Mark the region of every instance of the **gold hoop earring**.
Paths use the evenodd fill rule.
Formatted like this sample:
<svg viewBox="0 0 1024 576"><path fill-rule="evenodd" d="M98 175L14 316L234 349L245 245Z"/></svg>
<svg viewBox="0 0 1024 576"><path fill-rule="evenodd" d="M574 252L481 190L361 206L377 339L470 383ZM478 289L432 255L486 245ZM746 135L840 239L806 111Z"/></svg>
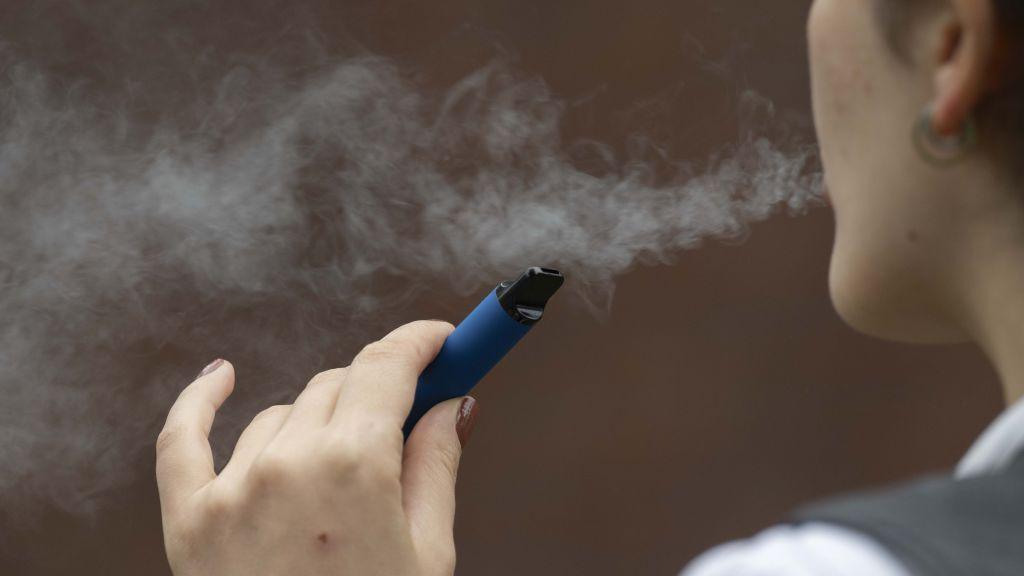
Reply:
<svg viewBox="0 0 1024 576"><path fill-rule="evenodd" d="M938 166L947 166L963 160L975 147L977 143L977 124L972 114L965 121L959 133L949 136L940 135L934 130L933 113L931 106L924 108L916 123L913 133L914 144L920 156L929 163Z"/></svg>

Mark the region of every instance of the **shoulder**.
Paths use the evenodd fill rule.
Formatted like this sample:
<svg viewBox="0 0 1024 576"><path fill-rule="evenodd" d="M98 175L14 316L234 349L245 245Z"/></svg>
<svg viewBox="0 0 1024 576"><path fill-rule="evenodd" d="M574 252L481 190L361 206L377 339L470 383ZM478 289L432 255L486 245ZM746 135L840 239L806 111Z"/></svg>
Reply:
<svg viewBox="0 0 1024 576"><path fill-rule="evenodd" d="M780 526L769 529L751 539L722 545L698 557L680 576L850 576L868 574L879 576L909 576L908 572L887 550L870 538L857 532L835 525L824 523L809 523L795 526Z"/></svg>
<svg viewBox="0 0 1024 576"><path fill-rule="evenodd" d="M999 472L962 479L939 476L928 477L900 486L843 497L806 507L794 513L793 520L798 523L824 523L846 527L880 543L905 566L917 573L991 575L1021 574L1024 563L1024 547L1020 546L1020 535L1024 528L1024 457L1018 462Z"/></svg>

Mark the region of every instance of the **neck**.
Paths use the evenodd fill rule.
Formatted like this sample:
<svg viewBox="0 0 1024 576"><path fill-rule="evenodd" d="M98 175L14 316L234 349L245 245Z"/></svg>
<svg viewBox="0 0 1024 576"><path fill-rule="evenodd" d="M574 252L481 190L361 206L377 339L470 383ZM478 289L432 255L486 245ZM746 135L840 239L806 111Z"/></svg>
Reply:
<svg viewBox="0 0 1024 576"><path fill-rule="evenodd" d="M1015 210L1002 213L1006 221L987 226L969 251L962 292L966 295L966 325L971 335L994 365L1001 380L1007 402L1013 403L1024 397L1024 233L1024 223L1016 221Z"/></svg>

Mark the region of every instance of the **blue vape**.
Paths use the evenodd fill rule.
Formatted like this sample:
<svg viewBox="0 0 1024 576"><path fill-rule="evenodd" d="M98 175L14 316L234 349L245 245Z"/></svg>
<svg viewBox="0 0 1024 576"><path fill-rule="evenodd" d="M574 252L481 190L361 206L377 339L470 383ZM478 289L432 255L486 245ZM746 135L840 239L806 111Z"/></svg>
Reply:
<svg viewBox="0 0 1024 576"><path fill-rule="evenodd" d="M435 359L423 372L419 378L414 404L403 429L406 439L418 421L430 408L449 399L465 396L530 330L542 317L549 299L557 292L564 282L564 276L557 270L535 267L528 270L516 280L499 284L456 328L448 338Z"/></svg>

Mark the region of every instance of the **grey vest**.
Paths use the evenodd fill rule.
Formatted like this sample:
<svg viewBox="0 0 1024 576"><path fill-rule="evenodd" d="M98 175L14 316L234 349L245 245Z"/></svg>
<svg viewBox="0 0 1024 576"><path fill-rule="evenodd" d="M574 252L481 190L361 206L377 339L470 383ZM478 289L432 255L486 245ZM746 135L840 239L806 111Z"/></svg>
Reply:
<svg viewBox="0 0 1024 576"><path fill-rule="evenodd" d="M793 517L796 522L825 522L853 529L871 537L892 553L914 576L1024 576L1024 453L1007 469L998 473L960 480L944 477L929 477L898 488L846 497L799 509Z"/></svg>

